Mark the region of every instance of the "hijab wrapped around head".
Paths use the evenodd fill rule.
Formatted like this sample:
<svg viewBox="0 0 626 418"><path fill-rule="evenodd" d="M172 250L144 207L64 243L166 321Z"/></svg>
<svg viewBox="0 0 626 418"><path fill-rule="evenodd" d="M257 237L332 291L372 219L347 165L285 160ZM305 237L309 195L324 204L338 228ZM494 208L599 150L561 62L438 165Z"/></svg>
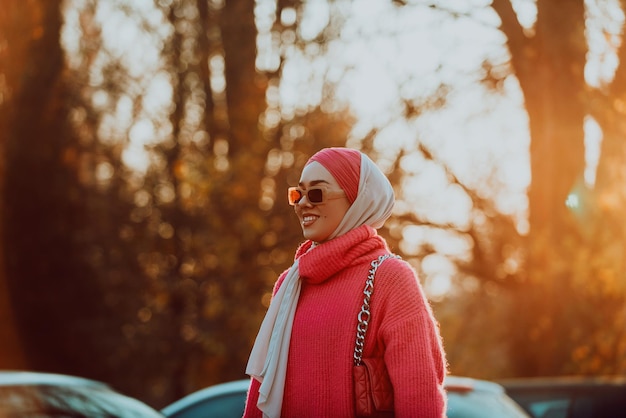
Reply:
<svg viewBox="0 0 626 418"><path fill-rule="evenodd" d="M263 413L263 417L276 418L280 417L282 404L291 331L300 292L301 283L298 267L298 260L296 260L273 298L256 339L245 372L261 382L257 406ZM368 225L377 229L381 227L391 214L394 202L393 188L387 178L368 156L356 150L336 147L323 149L312 156L307 163L317 162L327 169L345 193L351 205L341 222L328 239L333 239L363 225Z"/></svg>

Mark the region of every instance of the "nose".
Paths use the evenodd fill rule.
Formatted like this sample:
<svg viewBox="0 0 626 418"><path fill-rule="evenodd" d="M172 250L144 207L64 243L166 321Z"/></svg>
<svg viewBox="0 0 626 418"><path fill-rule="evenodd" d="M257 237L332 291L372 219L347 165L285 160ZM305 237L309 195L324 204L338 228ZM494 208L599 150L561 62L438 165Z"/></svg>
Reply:
<svg viewBox="0 0 626 418"><path fill-rule="evenodd" d="M304 193L301 197L299 201L295 204L296 207L303 206L309 207L313 206L309 201L307 195L307 193Z"/></svg>

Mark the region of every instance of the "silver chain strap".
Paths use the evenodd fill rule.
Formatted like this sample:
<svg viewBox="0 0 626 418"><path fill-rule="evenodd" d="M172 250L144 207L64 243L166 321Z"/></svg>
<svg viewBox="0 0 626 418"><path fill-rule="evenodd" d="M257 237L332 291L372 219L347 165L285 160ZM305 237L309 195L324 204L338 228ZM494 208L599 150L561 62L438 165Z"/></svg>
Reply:
<svg viewBox="0 0 626 418"><path fill-rule="evenodd" d="M371 265L363 292L364 296L363 304L358 315L358 321L354 355L354 365L358 366L361 365L363 353L365 338L371 316L370 307L370 302L373 291L374 281L376 271L383 261L389 258L401 258L394 254L386 254L380 256L371 262Z"/></svg>

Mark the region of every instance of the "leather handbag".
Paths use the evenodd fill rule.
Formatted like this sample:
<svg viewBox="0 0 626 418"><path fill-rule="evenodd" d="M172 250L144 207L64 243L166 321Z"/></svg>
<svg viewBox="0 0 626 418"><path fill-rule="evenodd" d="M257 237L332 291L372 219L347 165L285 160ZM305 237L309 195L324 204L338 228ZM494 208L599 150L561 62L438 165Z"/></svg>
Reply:
<svg viewBox="0 0 626 418"><path fill-rule="evenodd" d="M385 254L372 261L365 287L363 292L364 296L363 304L358 315L357 335L354 353L353 381L354 387L356 416L360 418L379 418L394 417L394 402L393 389L389 375L382 357L363 358L363 351L366 333L371 318L370 305L376 271L383 261L390 257L399 258L399 256L391 254Z"/></svg>

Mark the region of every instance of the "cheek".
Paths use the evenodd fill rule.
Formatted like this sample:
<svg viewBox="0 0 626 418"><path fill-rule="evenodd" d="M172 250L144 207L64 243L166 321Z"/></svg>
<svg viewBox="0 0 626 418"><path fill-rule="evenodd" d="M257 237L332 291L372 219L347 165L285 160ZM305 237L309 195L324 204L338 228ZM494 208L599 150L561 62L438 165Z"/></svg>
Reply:
<svg viewBox="0 0 626 418"><path fill-rule="evenodd" d="M335 213L323 215L324 219L324 221L328 223L331 227L334 230L339 224L342 221L345 214L344 212L333 212Z"/></svg>
<svg viewBox="0 0 626 418"><path fill-rule="evenodd" d="M349 204L347 200L343 201L341 201L339 206L335 212L334 211L335 217L339 218L339 222L341 222L350 208L351 205Z"/></svg>

